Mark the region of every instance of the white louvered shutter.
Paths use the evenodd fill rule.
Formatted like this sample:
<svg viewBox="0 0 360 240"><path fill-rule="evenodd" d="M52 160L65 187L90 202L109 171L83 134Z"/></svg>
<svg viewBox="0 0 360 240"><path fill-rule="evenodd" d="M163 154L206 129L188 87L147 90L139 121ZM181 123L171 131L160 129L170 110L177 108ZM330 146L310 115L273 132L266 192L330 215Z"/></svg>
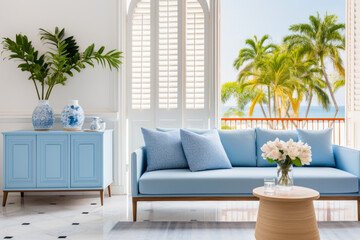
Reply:
<svg viewBox="0 0 360 240"><path fill-rule="evenodd" d="M132 16L132 34L131 43L132 47L131 51L132 55L131 62L131 109L150 109L151 105L151 85L151 60L150 47L151 41L150 36L151 32L150 5L150 0L143 0L138 2L136 7Z"/></svg>
<svg viewBox="0 0 360 240"><path fill-rule="evenodd" d="M144 143L140 127L153 128L157 127L170 128L188 127L193 128L209 128L209 120L208 81L206 53L207 36L206 27L209 21L209 12L206 0L133 0L130 4L128 19L128 50L127 56L128 70L128 124L129 148L130 152Z"/></svg>
<svg viewBox="0 0 360 240"><path fill-rule="evenodd" d="M346 144L351 147L355 147L360 149L360 135L356 133L358 133L360 129L360 0L347 0L347 10L346 33L346 53L347 57L346 78L346 127L347 131L346 140Z"/></svg>
<svg viewBox="0 0 360 240"><path fill-rule="evenodd" d="M205 23L204 12L200 4L197 0L186 0L186 42L185 40L186 46L186 81L185 79L186 85L185 89L186 93L186 109L204 109L205 105Z"/></svg>
<svg viewBox="0 0 360 240"><path fill-rule="evenodd" d="M178 108L178 82L179 78L178 69L179 53L178 55L179 44L178 37L179 39L178 28L179 21L178 12L178 0L159 0L158 29L158 97L159 109L174 109Z"/></svg>

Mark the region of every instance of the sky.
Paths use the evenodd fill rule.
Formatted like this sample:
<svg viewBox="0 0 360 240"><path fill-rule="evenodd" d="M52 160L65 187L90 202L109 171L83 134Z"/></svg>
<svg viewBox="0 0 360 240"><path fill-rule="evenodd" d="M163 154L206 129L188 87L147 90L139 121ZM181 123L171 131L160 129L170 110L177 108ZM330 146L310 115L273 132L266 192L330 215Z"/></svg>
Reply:
<svg viewBox="0 0 360 240"><path fill-rule="evenodd" d="M327 12L330 14L336 14L339 18L339 22L345 23L345 11L346 6L345 0L221 0L221 83L236 81L237 72L233 67L233 62L236 58L241 48L245 47L245 40L256 35L260 38L266 34L270 35L273 43L281 43L283 37L290 33L288 29L290 25L300 23L307 23L310 15L315 15L318 11L322 16ZM345 89L341 88L336 94L338 105L345 105ZM315 99L312 105L317 105L317 100ZM230 102L226 105L234 105L234 102ZM304 101L301 105L307 105Z"/></svg>

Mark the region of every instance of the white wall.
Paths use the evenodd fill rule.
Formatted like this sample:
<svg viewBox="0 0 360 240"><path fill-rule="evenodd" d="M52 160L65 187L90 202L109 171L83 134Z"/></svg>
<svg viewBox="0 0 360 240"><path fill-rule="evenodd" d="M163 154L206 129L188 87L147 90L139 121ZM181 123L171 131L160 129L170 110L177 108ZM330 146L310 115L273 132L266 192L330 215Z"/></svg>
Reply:
<svg viewBox="0 0 360 240"><path fill-rule="evenodd" d="M7 37L14 38L17 33L26 34L38 50L42 53L46 50L39 39L39 28L53 31L55 26L64 27L68 35L74 35L82 51L93 42L97 48L105 44L106 50L117 49L119 44L119 23L118 19L119 1L113 0L0 0L0 38ZM50 99L50 104L54 109L56 114L60 113L62 109L70 99L78 99L87 116L95 115L105 118L109 128L115 128L114 172L115 180L113 188L116 193L124 193L125 182L120 173L126 164L119 160L119 146L122 146L119 136L119 127L121 122L117 114L121 108L119 101L120 85L119 73L115 71L111 72L99 66L94 68L88 67L79 74L75 73L73 78L68 79L66 86L56 85ZM27 80L28 74L20 71L14 61L3 61L3 56L0 56L0 131L7 131L23 129L32 129L31 114L37 103L37 96L32 81ZM1 156L0 169L0 184L2 187L2 158ZM55 129L61 129L58 117ZM0 142L0 157L2 154L2 136ZM83 127L88 127L89 118Z"/></svg>

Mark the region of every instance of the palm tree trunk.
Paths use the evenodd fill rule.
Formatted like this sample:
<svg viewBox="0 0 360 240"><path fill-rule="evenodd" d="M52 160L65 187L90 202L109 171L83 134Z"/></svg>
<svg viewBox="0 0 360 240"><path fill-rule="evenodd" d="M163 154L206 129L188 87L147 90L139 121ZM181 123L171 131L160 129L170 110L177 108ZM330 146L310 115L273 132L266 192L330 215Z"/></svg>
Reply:
<svg viewBox="0 0 360 240"><path fill-rule="evenodd" d="M310 91L310 95L308 105L305 116L306 119L308 116L309 111L311 106L313 95L311 88Z"/></svg>
<svg viewBox="0 0 360 240"><path fill-rule="evenodd" d="M268 85L267 89L268 87L268 108L269 118L271 118L271 97L270 88Z"/></svg>
<svg viewBox="0 0 360 240"><path fill-rule="evenodd" d="M330 93L330 95L336 110L334 115L334 119L335 118L338 112L338 106L335 98L334 93L332 89L331 83L329 82L327 73L326 72L325 66L322 57L321 59L321 64L323 75L324 75L327 86Z"/></svg>
<svg viewBox="0 0 360 240"><path fill-rule="evenodd" d="M290 108L291 105L289 103L286 109L285 116L283 117L288 116L289 116L289 112Z"/></svg>
<svg viewBox="0 0 360 240"><path fill-rule="evenodd" d="M281 109L278 95L275 91L276 100L277 102L276 103L277 107L276 111L277 109L280 119L281 117Z"/></svg>
<svg viewBox="0 0 360 240"><path fill-rule="evenodd" d="M267 117L265 111L261 102L260 100L260 103L259 103L263 114L266 119Z"/></svg>
<svg viewBox="0 0 360 240"><path fill-rule="evenodd" d="M274 91L274 95L273 99L274 103L273 102L274 106L274 113L276 119L277 116L277 109L276 102L277 104L276 98L276 94Z"/></svg>

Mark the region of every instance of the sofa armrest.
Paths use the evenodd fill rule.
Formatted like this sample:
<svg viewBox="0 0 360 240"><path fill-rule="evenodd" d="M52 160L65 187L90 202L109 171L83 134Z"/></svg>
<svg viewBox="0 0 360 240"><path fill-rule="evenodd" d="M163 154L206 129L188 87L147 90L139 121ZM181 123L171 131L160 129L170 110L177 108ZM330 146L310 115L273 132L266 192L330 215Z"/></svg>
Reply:
<svg viewBox="0 0 360 240"><path fill-rule="evenodd" d="M145 147L140 147L131 154L131 188L132 196L135 197L139 194L139 183L138 183L140 178L145 171L146 169L146 151Z"/></svg>
<svg viewBox="0 0 360 240"><path fill-rule="evenodd" d="M359 178L360 178L360 151L355 149L337 145L333 145L333 150L336 163L336 167L341 170L348 172L355 175Z"/></svg>

